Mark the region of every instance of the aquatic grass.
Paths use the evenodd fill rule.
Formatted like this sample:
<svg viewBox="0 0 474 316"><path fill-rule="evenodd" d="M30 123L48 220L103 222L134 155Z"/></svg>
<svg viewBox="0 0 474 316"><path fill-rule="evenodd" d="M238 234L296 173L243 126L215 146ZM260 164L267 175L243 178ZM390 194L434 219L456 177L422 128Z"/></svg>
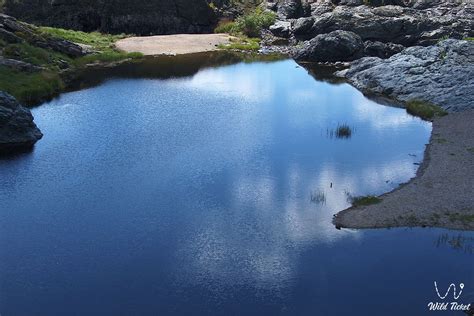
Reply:
<svg viewBox="0 0 474 316"><path fill-rule="evenodd" d="M376 204L380 203L383 200L378 197L371 195L366 195L368 196L364 196L350 197L350 202L351 202L353 206L357 207L360 206L364 206Z"/></svg>
<svg viewBox="0 0 474 316"><path fill-rule="evenodd" d="M311 192L311 194L310 199L312 203L319 204L325 204L326 200L326 196L324 192L325 191L318 190Z"/></svg>
<svg viewBox="0 0 474 316"><path fill-rule="evenodd" d="M351 137L352 133L352 131L350 127L346 124L344 124L342 125L337 127L336 132L336 137L339 138L347 138Z"/></svg>
<svg viewBox="0 0 474 316"><path fill-rule="evenodd" d="M447 115L447 112L438 106L428 102L420 100L413 100L406 103L406 109L409 114L420 117L425 120L431 120L436 117L443 116Z"/></svg>
<svg viewBox="0 0 474 316"><path fill-rule="evenodd" d="M347 139L351 137L353 133L353 130L348 124L344 123L342 124L338 124L336 128L336 129L327 130L327 133L330 138Z"/></svg>

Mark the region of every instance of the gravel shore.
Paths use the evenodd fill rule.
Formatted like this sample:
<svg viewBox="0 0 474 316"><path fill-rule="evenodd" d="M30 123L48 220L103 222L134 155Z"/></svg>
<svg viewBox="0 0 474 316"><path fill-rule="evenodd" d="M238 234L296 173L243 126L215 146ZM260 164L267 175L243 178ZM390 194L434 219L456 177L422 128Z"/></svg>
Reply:
<svg viewBox="0 0 474 316"><path fill-rule="evenodd" d="M419 226L440 227L452 229L469 230L474 230L474 110L470 110L459 113L453 113L444 117L436 118L433 122L433 130L430 142L425 153L425 158L415 178L393 191L380 196L382 200L380 203L366 206L352 207L337 214L333 221L337 228L358 228L411 227Z"/></svg>

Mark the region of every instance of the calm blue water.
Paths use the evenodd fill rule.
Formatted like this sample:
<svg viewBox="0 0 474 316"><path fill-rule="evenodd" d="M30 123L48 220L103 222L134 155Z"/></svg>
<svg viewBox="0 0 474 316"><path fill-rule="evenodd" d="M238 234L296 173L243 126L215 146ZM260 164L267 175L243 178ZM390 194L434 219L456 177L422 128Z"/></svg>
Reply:
<svg viewBox="0 0 474 316"><path fill-rule="evenodd" d="M288 60L270 63L240 63L214 68L203 68L193 75L170 79L113 77L94 87L66 94L33 110L37 123L45 134L32 153L0 162L0 315L5 316L28 315L362 315L432 315L427 310L428 301L440 301L432 285L435 280L446 288L452 281L466 284L460 302L474 301L474 233L432 229L402 229L362 231L336 230L331 222L333 214L349 206L347 195L379 194L391 190L414 175L431 131L431 125L409 115L403 110L374 103L347 84L336 85L316 80L294 62ZM331 138L331 131L344 122L353 129L350 139ZM326 201L312 201L311 197L322 195Z"/></svg>

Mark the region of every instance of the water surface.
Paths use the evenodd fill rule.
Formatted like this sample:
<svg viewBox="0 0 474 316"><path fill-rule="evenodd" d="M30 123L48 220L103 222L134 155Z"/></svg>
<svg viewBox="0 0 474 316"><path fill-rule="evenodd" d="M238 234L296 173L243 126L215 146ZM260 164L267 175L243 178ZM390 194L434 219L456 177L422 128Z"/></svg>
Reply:
<svg viewBox="0 0 474 316"><path fill-rule="evenodd" d="M348 315L429 315L426 305L431 301L439 301L433 286L434 280L446 286L451 282L466 283L465 293L458 301L474 301L473 233L433 229L404 229L357 231L335 229L331 222L332 215L349 206L348 196L383 193L414 176L430 134L431 125L407 114L404 110L375 103L349 85L317 81L293 61L230 63L216 67L182 67L168 60L165 64L145 65L141 72L117 71L97 80L98 85L69 93L34 109L35 120L45 135L32 153L0 162L0 315L92 315L225 314ZM352 130L351 138L340 139L331 134L340 124L348 124Z"/></svg>

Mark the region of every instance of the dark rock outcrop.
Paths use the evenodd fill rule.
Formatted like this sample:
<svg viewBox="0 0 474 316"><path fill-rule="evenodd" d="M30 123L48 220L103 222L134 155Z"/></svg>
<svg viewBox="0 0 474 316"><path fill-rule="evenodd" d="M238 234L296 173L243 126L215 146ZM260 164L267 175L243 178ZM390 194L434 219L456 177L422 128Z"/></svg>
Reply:
<svg viewBox="0 0 474 316"><path fill-rule="evenodd" d="M21 71L30 73L37 72L38 72L44 69L43 68L29 63L13 59L4 58L3 56L0 56L0 66L3 66L17 71Z"/></svg>
<svg viewBox="0 0 474 316"><path fill-rule="evenodd" d="M24 150L32 147L43 135L34 122L34 119L29 109L22 106L17 100L7 93L0 91L0 154L10 153L15 151Z"/></svg>
<svg viewBox="0 0 474 316"><path fill-rule="evenodd" d="M142 35L180 33L198 33L211 31L215 22L214 13L205 0L83 0L79 1L71 0L5 0L4 11L8 14L30 23L87 31L93 31L97 30L110 33L124 33Z"/></svg>
<svg viewBox="0 0 474 316"><path fill-rule="evenodd" d="M0 14L0 39L3 39L7 43L17 43L26 42L32 45L47 49L51 49L57 52L65 54L71 57L77 57L85 55L87 52L80 46L74 43L61 39L40 34L34 30L32 26L22 22L10 16L4 14Z"/></svg>
<svg viewBox="0 0 474 316"><path fill-rule="evenodd" d="M367 93L371 94L388 96L401 101L422 100L436 104L448 111L457 112L469 109L474 109L474 64L474 42L470 41L449 39L428 47L417 46L408 48L398 54L394 55L388 59L383 59L375 57L366 57L352 63L350 69L339 72L338 75L346 77L355 87Z"/></svg>
<svg viewBox="0 0 474 316"><path fill-rule="evenodd" d="M364 47L362 40L356 33L338 30L327 34L322 34L317 36L311 40L306 42L302 48L298 50L294 57L298 60L314 62L326 62L349 61L354 60L361 57Z"/></svg>

